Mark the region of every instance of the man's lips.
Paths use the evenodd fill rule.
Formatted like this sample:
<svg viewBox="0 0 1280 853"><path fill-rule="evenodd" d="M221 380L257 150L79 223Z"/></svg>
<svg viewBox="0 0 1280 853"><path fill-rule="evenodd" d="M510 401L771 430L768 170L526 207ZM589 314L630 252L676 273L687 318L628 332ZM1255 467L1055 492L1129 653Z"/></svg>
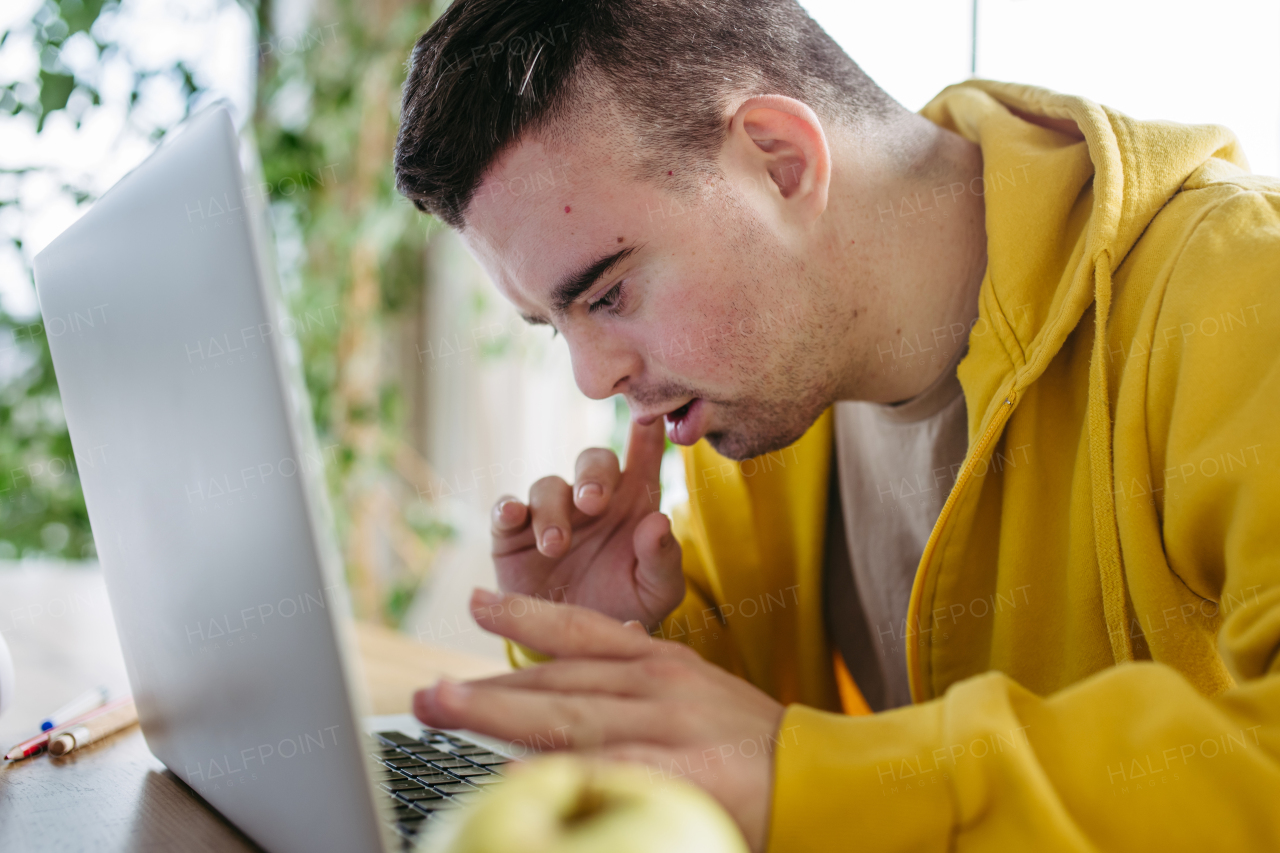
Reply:
<svg viewBox="0 0 1280 853"><path fill-rule="evenodd" d="M706 401L698 397L694 397L664 411L653 412L646 414L634 414L633 419L639 426L648 426L661 418L665 418L665 430L668 438L674 443L690 447L706 434L710 426L710 414Z"/></svg>
<svg viewBox="0 0 1280 853"><path fill-rule="evenodd" d="M637 414L633 416L633 420L641 426L649 426L657 420L688 406L697 398L691 398L682 403L650 414Z"/></svg>
<svg viewBox="0 0 1280 853"><path fill-rule="evenodd" d="M633 419L638 425L645 426L650 425L660 418L665 418L665 429L668 437L673 443L690 446L697 442L706 432L710 425L706 401L701 398L695 397L664 411L635 415Z"/></svg>
<svg viewBox="0 0 1280 853"><path fill-rule="evenodd" d="M700 398L696 398L665 416L667 436L673 443L686 446L692 446L705 434L709 426L709 416L705 402Z"/></svg>

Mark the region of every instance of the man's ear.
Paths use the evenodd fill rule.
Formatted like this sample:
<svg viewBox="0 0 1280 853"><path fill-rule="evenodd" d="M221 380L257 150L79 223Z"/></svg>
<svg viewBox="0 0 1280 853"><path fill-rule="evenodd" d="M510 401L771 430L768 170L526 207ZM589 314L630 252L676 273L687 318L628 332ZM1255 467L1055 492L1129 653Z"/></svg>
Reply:
<svg viewBox="0 0 1280 853"><path fill-rule="evenodd" d="M765 95L748 98L734 113L722 152L727 173L736 184L750 186L771 195L804 224L817 219L826 209L831 173L831 158L824 130L815 112L801 101L781 95Z"/></svg>

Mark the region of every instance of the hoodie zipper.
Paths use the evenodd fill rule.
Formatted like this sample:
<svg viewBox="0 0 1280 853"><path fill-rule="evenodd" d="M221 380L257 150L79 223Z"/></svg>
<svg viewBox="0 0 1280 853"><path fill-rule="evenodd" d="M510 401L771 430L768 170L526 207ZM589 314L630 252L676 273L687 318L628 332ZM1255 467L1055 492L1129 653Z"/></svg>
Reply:
<svg viewBox="0 0 1280 853"><path fill-rule="evenodd" d="M997 411L958 475L954 486L945 502L928 540L914 581L907 616L907 626L915 625L917 640L906 644L908 677L913 702L924 701L920 670L919 611L927 570L940 537L940 533L961 493L971 478L977 460L984 457L990 440L1004 425L1012 412L1017 396L1016 390L1010 389L1003 403Z"/></svg>

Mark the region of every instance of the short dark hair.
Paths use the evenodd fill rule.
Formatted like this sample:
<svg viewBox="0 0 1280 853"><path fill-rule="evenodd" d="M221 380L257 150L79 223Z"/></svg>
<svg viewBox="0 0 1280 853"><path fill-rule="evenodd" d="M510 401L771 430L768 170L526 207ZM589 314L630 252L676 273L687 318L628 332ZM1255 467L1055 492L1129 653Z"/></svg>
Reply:
<svg viewBox="0 0 1280 853"><path fill-rule="evenodd" d="M724 110L732 95L783 94L806 102L823 119L853 127L900 109L793 0L456 0L417 41L409 58L395 156L396 188L419 208L458 228L486 170L508 146L530 132L557 131L589 109L586 96L623 116L641 152L636 178L670 171L674 162L714 171L712 164L727 132Z"/></svg>

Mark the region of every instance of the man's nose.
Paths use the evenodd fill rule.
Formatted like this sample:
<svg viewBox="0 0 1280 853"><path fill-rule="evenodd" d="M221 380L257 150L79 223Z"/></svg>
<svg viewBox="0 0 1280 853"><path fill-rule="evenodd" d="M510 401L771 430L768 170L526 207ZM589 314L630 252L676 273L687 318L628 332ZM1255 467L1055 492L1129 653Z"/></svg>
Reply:
<svg viewBox="0 0 1280 853"><path fill-rule="evenodd" d="M592 399L605 399L616 394L625 392L630 383L636 379L643 368L643 361L640 354L632 344L616 336L597 333L585 339L569 341L570 354L576 383L584 395Z"/></svg>

